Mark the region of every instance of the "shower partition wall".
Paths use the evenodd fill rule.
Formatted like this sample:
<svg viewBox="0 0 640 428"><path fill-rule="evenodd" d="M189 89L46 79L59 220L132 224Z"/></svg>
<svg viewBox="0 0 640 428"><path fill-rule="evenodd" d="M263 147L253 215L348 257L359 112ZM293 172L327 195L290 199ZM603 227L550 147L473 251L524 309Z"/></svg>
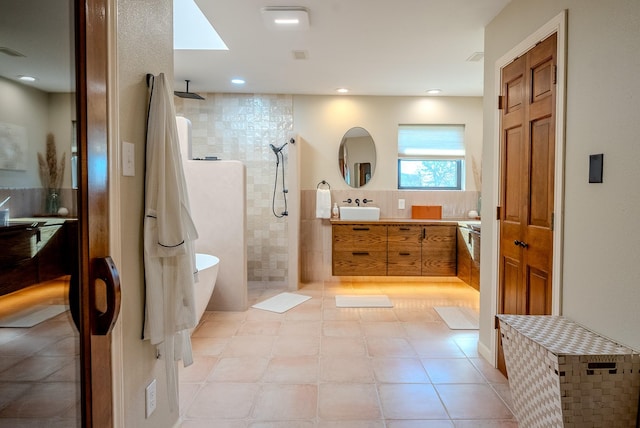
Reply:
<svg viewBox="0 0 640 428"><path fill-rule="evenodd" d="M293 103L291 95L233 94L220 94L206 93L204 101L178 98L174 99L177 114L189 118L192 123L192 157L216 156L225 160L233 159L243 162L246 166L247 258L247 280L275 286L287 285L291 289L297 288L297 280L294 286L289 270L295 265L291 253L295 247L290 247L290 229L297 227L299 211L295 215L292 207L293 199L299 197L294 188L300 188L289 176L294 170L292 144L288 145L284 151L287 168L288 206L289 216L275 220L271 208L274 175L274 154L268 144L272 144L277 148L289 141L293 127ZM221 263L221 273L224 267Z"/></svg>

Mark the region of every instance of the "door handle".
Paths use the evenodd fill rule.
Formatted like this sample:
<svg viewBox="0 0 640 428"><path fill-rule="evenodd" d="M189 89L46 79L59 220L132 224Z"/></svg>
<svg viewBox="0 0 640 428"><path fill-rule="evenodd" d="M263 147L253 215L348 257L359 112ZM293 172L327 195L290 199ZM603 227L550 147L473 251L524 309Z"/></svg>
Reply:
<svg viewBox="0 0 640 428"><path fill-rule="evenodd" d="M515 240L514 243L514 245L519 246L523 248L527 248L528 246L529 245L525 242L519 240Z"/></svg>
<svg viewBox="0 0 640 428"><path fill-rule="evenodd" d="M93 265L93 275L92 282L95 287L98 280L103 281L106 287L106 308L104 312L94 306L95 321L93 330L93 334L98 335L108 335L114 326L120 311L121 295L119 273L111 257L108 256L103 258L95 258Z"/></svg>

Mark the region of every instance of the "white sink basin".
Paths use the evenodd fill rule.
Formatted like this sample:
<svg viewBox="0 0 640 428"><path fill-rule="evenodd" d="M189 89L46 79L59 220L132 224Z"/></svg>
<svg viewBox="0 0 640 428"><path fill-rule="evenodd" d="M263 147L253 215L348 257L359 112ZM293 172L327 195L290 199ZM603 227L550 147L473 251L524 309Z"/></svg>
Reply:
<svg viewBox="0 0 640 428"><path fill-rule="evenodd" d="M340 220L363 221L376 221L380 219L380 207L359 207L345 206L340 208Z"/></svg>

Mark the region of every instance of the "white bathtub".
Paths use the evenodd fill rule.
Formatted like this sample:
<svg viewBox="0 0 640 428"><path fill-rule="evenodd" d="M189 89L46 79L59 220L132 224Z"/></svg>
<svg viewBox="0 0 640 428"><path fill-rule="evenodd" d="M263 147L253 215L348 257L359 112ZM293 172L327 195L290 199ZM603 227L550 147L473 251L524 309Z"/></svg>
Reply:
<svg viewBox="0 0 640 428"><path fill-rule="evenodd" d="M196 313L198 322L200 321L208 305L214 290L215 284L217 277L219 266L219 258L208 254L196 253L196 267L198 271L198 281L195 285L195 294L194 292Z"/></svg>

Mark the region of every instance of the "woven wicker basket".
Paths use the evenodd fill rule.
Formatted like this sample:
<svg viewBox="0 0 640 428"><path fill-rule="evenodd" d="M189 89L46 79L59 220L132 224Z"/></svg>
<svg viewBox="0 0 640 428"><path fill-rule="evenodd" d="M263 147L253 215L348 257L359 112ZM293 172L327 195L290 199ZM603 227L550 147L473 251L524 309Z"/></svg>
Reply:
<svg viewBox="0 0 640 428"><path fill-rule="evenodd" d="M636 427L640 386L640 357L637 352L602 337L563 317L547 316L498 315L509 381L519 426L527 428L568 427L576 428L595 427Z"/></svg>

